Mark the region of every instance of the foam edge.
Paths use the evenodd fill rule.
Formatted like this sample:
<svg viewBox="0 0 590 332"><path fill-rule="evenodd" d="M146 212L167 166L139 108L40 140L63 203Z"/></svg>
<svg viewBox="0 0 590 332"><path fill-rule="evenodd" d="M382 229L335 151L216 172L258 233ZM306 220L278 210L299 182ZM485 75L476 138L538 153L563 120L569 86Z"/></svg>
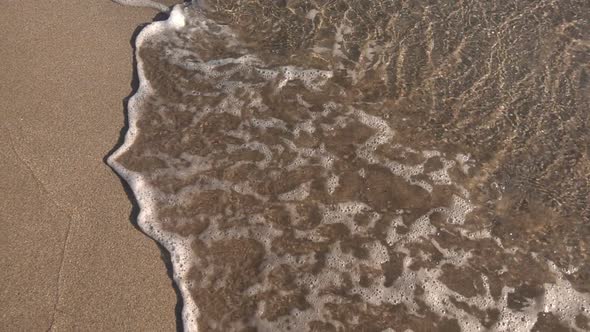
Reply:
<svg viewBox="0 0 590 332"><path fill-rule="evenodd" d="M185 239L159 228L156 222L157 218L154 206L156 200L149 193L154 191L149 184L141 175L126 168L116 160L129 150L135 141L138 132L137 121L142 101L154 91L144 74L144 62L137 56L137 52L148 37L167 29L176 29L184 27L185 23L184 9L186 5L180 4L174 6L167 20L152 22L142 29L135 41L135 54L139 86L136 92L129 100L127 105L128 113L128 128L122 145L117 148L107 159L107 164L128 183L137 201L140 211L137 219L138 225L143 232L166 248L170 254L173 271L173 280L180 291L183 300L182 317L185 331L198 331L197 322L199 311L191 296L189 287L184 281L191 266L191 252L190 239Z"/></svg>

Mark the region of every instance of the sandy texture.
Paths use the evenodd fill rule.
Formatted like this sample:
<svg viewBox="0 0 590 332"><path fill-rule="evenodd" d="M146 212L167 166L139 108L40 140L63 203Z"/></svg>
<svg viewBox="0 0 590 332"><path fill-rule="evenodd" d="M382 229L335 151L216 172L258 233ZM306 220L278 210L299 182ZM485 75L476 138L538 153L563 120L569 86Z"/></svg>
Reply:
<svg viewBox="0 0 590 332"><path fill-rule="evenodd" d="M155 14L153 10L121 7L106 0L84 1L4 1L0 16L0 58L2 62L0 78L0 324L3 330L150 330L167 331L176 329L175 305L177 300L157 245L137 230L129 220L132 206L119 179L104 163L103 159L116 143L124 120L122 98L129 94L132 69L130 38L138 24L149 21Z"/></svg>

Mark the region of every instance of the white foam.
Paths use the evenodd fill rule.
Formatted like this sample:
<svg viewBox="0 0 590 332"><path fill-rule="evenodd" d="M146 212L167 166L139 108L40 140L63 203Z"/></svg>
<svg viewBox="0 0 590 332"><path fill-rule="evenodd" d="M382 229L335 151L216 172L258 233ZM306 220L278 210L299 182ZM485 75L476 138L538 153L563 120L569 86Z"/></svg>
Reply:
<svg viewBox="0 0 590 332"><path fill-rule="evenodd" d="M129 6L142 7L153 8L160 11L164 12L168 12L169 8L166 6L158 2L151 0L112 0L113 2L118 3L122 5Z"/></svg>
<svg viewBox="0 0 590 332"><path fill-rule="evenodd" d="M130 99L128 103L128 111L129 127L123 143L107 160L108 164L128 183L135 195L140 211L138 218L138 225L143 231L163 245L170 252L173 268L173 278L181 293L183 300L183 325L187 331L197 331L197 320L199 311L190 294L190 290L186 282L188 272L193 263L193 256L191 246L192 238L184 238L164 230L158 226L156 207L158 200L157 190L149 185L142 175L127 169L117 162L118 158L127 152L133 144L138 134L137 120L141 111L141 105L146 97L154 92L145 77L143 61L138 56L137 61L137 70L139 82L138 90ZM136 49L140 48L144 41L152 36L160 34L169 29L177 29L184 10L183 5L178 5L173 8L174 19L152 23L144 28L136 38ZM118 1L129 5L132 1ZM132 3L140 3L138 0Z"/></svg>
<svg viewBox="0 0 590 332"><path fill-rule="evenodd" d="M287 66L267 67L261 60L250 54L203 61L196 51L181 48L188 42L177 35L198 36L197 32L226 39L228 48L241 50L236 36L227 26L219 26L195 13L189 14L184 6L174 6L168 20L150 24L137 36L136 45L139 50L146 41L166 41L172 48L163 60L195 74L189 79L216 82L215 90L209 96L225 96L218 104L198 110L189 106L177 108L195 113L190 126L197 127L209 115L229 114L241 120L238 127L224 133L245 142L228 144L218 153L228 155L245 148L259 152L265 157L260 161L239 160L223 170L251 163L264 172L268 179L277 179L281 174L311 165L323 168L316 176L324 182L329 195L334 194L345 179L338 172L339 156L323 143L308 147L298 146L291 137L343 129L350 123L358 121L372 130L372 135L362 143L355 145L355 153L364 163L380 165L410 184L416 184L431 193L437 185L454 185L459 191L448 206L437 206L413 220L405 220L413 211L397 210L382 214L374 211L368 203L359 201L337 202L312 202L320 213L322 225L346 227L350 234L367 239L361 246L368 254L368 258L362 259L343 248L341 239L332 239L326 254L326 267L317 273L301 272L296 282L299 287L306 290L306 301L312 305L308 310L293 309L290 314L272 322L262 318L268 304L264 302L259 303L256 315L247 323L262 331L293 330L306 330L308 322L321 319L341 329L346 328L329 315L326 306L341 299L321 291L333 286L344 286L344 273L350 276L352 284L348 292L359 295L367 304L403 304L414 314L420 308L413 291L418 284L426 291L420 299L437 315L457 318L464 331L474 331L483 329L477 318L467 314L448 301L451 296L482 310L495 308L501 311L500 321L492 328L497 330L518 331L532 327L538 310L529 307L521 313L507 309L506 296L512 289L504 287L500 301L490 295L488 280L482 276L485 294L468 298L450 289L441 280L443 263L468 268L473 254L460 248L446 248L434 239L438 231L430 219L434 213L443 213L452 227L468 223L467 215L474 209L466 189L454 182L448 172L458 167L466 174L475 162L467 155L459 154L449 159L444 153L434 150L419 151L396 143L396 134L388 120L364 111L361 106L344 104L337 100L323 103L321 112L308 112L306 116L291 123L270 116L272 105L265 105L260 93L261 87L270 87L277 95L289 84L296 83L313 93L321 92L333 75L333 71ZM164 231L159 225L157 208L161 205L188 205L197 194L210 190L255 197L261 205L270 202L284 209L295 227L291 230L296 240L302 239L314 244L321 244L329 238L318 228L298 228L307 220L300 203L310 197L313 181L307 179L291 190L274 197L258 193L249 178L232 181L210 175L218 163L227 165L229 157L223 156L217 160L185 152L173 157L153 151L150 155L164 161L169 168L151 174L163 178L172 176L176 180L198 179L171 194L165 194L150 186L148 179L123 167L116 160L130 149L139 134L137 124L145 100L155 94L145 76L143 61L138 57L139 90L129 101L129 128L123 144L107 161L131 186L141 210L137 221L142 230L164 245L171 254L175 280L183 299L183 321L186 331L196 331L199 311L190 293L194 283L207 287L223 287L223 278L204 268L202 280L187 280L189 268L201 265L200 259L191 249L192 237L184 237ZM243 295L255 296L273 289L268 274L280 264L297 267L317 262L314 253L297 255L286 253L280 255L273 251L273 243L284 233L281 228L273 226L261 212L241 215L246 222L226 227L229 215L236 212L228 209L218 213L200 214L194 219L207 221L209 225L197 238L207 247L217 241L250 238L261 243L265 251L260 268L260 281L248 288ZM559 317L571 322L576 311L588 298L574 291L557 270L558 283L547 285L545 309L558 311ZM390 287L385 287L384 275L373 279L368 286L360 284L364 268L379 270L389 259L390 251L405 255L401 274ZM394 146L408 152L422 154L426 159L437 157L442 163L443 167L424 175L426 161L419 164L407 164L389 159L378 152L381 146ZM337 31L336 41L332 50L336 57L343 56L341 48L344 37L352 28L341 24ZM286 133L279 143L267 143L255 135L272 130ZM443 257L433 263L427 250L416 249L418 245L434 247ZM483 230L461 235L473 239L490 238L490 231ZM300 95L291 102L305 110L312 107L312 103ZM363 51L363 57L370 62L379 46L369 44ZM283 153L295 155L286 166L274 164ZM383 227L385 240L380 240L371 233L378 224ZM434 267L412 270L411 265L419 261L431 263ZM359 167L355 171L364 178L371 169ZM182 91L189 96L204 96L198 91ZM311 10L307 18L313 21L319 12ZM241 329L244 323L233 323L230 328ZM240 93L248 96L249 103L238 98ZM241 76L257 79L241 81L234 76ZM175 221L181 225L189 223L186 218ZM163 114L170 110L163 106L157 111ZM362 223L357 221L359 216L365 218ZM419 174L426 180L416 180ZM559 294L568 294L568 300ZM351 322L359 321L353 315ZM188 133L183 139L190 140Z"/></svg>

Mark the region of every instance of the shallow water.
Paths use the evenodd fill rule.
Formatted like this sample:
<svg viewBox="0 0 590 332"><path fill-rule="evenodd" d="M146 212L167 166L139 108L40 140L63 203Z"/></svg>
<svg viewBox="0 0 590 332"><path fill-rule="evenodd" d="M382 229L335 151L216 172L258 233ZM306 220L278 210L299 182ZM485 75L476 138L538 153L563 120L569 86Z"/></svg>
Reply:
<svg viewBox="0 0 590 332"><path fill-rule="evenodd" d="M183 295L185 329L203 331L479 331L545 331L590 330L590 165L589 114L590 6L584 1L457 2L308 0L286 1L213 0L175 7L168 21L152 23L138 36L136 53L141 86L130 102L130 127L125 143L108 161L130 184L141 206L140 227L172 251L176 281Z"/></svg>

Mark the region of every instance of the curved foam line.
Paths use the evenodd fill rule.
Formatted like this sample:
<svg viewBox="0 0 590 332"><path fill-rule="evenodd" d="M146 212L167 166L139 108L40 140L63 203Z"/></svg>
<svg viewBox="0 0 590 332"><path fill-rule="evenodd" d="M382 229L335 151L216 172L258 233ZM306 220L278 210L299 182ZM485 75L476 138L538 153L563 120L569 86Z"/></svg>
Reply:
<svg viewBox="0 0 590 332"><path fill-rule="evenodd" d="M135 94L128 101L128 112L129 128L125 135L124 143L107 158L107 164L128 183L134 194L140 209L137 221L140 228L148 235L160 243L169 251L173 268L173 278L181 293L183 304L182 312L184 329L188 331L197 331L198 308L192 299L187 283L182 282L189 270L190 266L191 248L188 240L161 229L155 221L157 217L154 205L157 200L149 193L154 191L146 180L138 173L127 169L116 160L131 148L136 138L138 129L137 124L138 115L141 111L140 107L143 99L153 91L144 74L144 65L142 59L136 56L139 86ZM169 18L164 21L153 22L145 27L138 35L135 42L136 50L140 48L146 38L167 29L176 29L184 26L183 5L177 5L173 7Z"/></svg>
<svg viewBox="0 0 590 332"><path fill-rule="evenodd" d="M162 12L166 12L166 13L170 11L170 9L166 6L165 5L152 0L111 0L114 2L122 5L129 6L142 7L153 8Z"/></svg>

